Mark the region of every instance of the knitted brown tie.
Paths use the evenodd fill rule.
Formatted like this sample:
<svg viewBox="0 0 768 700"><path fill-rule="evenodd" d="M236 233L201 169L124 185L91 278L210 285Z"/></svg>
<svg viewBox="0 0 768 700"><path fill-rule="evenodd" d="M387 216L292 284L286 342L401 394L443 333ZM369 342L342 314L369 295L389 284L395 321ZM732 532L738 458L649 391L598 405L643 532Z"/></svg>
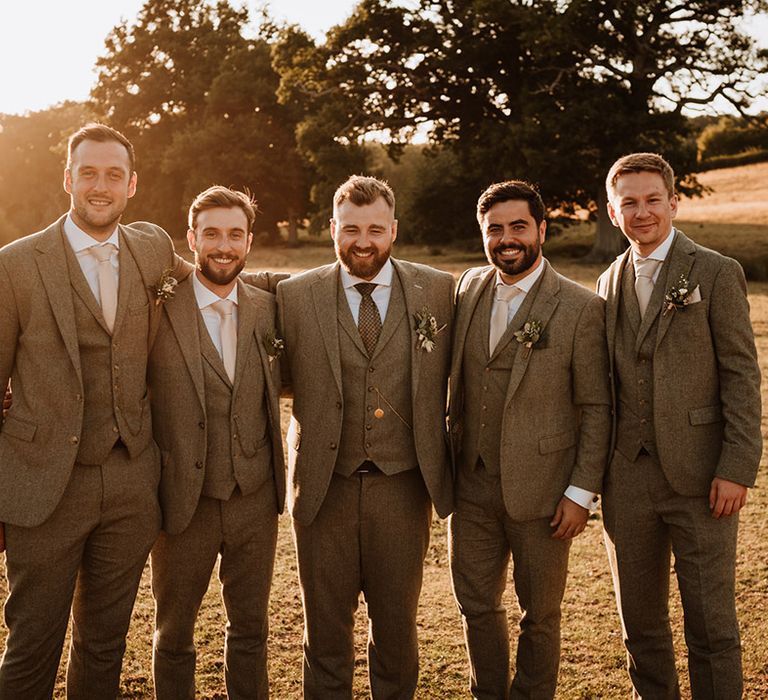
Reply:
<svg viewBox="0 0 768 700"><path fill-rule="evenodd" d="M371 296L377 285L373 283L359 283L354 285L361 295L361 299L358 320L358 327L364 345L369 356L372 355L377 343L382 326L382 323L378 308Z"/></svg>

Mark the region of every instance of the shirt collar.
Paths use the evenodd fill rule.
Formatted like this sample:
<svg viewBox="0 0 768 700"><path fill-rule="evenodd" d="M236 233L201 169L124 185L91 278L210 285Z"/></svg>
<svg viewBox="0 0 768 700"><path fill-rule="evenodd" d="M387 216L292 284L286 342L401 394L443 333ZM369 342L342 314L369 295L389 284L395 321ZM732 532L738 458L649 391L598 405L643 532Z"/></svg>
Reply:
<svg viewBox="0 0 768 700"><path fill-rule="evenodd" d="M495 285L513 286L521 290L522 292L527 294L542 274L545 266L545 259L542 257L538 267L521 279L511 285L504 282L499 271L496 271L495 280Z"/></svg>
<svg viewBox="0 0 768 700"><path fill-rule="evenodd" d="M193 288L199 309L203 309L220 300L221 298L205 286L198 278L196 270L192 275ZM236 283L226 298L232 300L236 306L238 302L238 286Z"/></svg>
<svg viewBox="0 0 768 700"><path fill-rule="evenodd" d="M388 258L384 265L376 276L371 280L365 280L352 275L342 266L340 266L341 281L344 288L348 289L359 283L365 283L369 282L381 286L391 286L394 269L390 258Z"/></svg>
<svg viewBox="0 0 768 700"><path fill-rule="evenodd" d="M660 261L664 261L668 255L675 237L676 230L673 226L670 233L662 244L661 244L645 258L639 255L633 248L632 251L632 260L633 264L639 259L651 259Z"/></svg>
<svg viewBox="0 0 768 700"><path fill-rule="evenodd" d="M64 223L64 231L71 247L76 254L94 246L103 244L81 229L73 220L69 212ZM110 243L119 249L119 238L117 225L108 239L103 243Z"/></svg>

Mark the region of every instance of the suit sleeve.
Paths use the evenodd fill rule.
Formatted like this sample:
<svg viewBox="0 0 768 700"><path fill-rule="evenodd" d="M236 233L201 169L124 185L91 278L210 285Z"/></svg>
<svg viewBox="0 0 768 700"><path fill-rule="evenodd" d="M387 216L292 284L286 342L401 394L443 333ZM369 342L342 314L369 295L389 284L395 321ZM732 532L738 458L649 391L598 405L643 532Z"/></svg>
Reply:
<svg viewBox="0 0 768 700"><path fill-rule="evenodd" d="M722 451L715 472L716 476L748 486L754 485L762 451L760 374L753 332L750 320L745 278L741 266L734 260L727 258L718 272L712 289L709 310L710 327L718 365L722 414L724 422Z"/></svg>
<svg viewBox="0 0 768 700"><path fill-rule="evenodd" d="M581 420L576 462L570 480L571 485L596 493L600 493L607 464L611 430L611 402L607 345L605 336L604 301L594 296L583 309L575 330L572 363L574 402L581 409Z"/></svg>
<svg viewBox="0 0 768 700"><path fill-rule="evenodd" d="M285 353L281 359L280 365L281 377L281 396L288 397L293 397L292 383L289 363L287 355L289 348L285 347ZM284 313L286 305L284 290L282 286L276 285L277 303L277 335L285 341L285 326Z"/></svg>
<svg viewBox="0 0 768 700"><path fill-rule="evenodd" d="M290 277L289 273L263 271L258 272L242 272L240 275L241 280L246 284L268 292L274 294L276 294L277 286L281 281Z"/></svg>

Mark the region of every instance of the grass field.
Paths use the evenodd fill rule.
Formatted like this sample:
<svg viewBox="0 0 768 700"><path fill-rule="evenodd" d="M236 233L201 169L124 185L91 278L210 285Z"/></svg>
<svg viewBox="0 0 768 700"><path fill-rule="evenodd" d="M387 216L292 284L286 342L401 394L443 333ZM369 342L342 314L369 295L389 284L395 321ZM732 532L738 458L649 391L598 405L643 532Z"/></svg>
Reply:
<svg viewBox="0 0 768 700"><path fill-rule="evenodd" d="M602 539L600 516L594 516L586 532L573 543L568 587L563 606L563 647L558 699L624 698L630 693L620 632ZM417 697L432 700L468 697L467 669L460 621L451 594L447 564L446 522L434 520L419 614L421 673ZM745 697L757 700L768 697L768 477L764 460L756 489L751 490L749 503L742 515L738 555L738 602L744 651ZM271 606L270 674L272 694L278 700L300 699L302 616L289 519L285 515L281 520ZM700 242L723 250L750 245L760 252L768 234L768 217L765 203L754 222L721 217L715 213L740 208L739 202L721 200L718 211L704 220L697 219L696 208L707 204L705 200L682 206L682 228ZM223 654L224 621L218 582L214 576L198 622L198 692L200 698L223 698ZM152 698L151 649L153 610L147 569L140 589L129 636L123 675L123 698ZM253 250L250 263L259 268L297 270L331 261L333 254L329 244L290 250ZM567 256L589 231L571 230L547 245L548 254L558 270L591 288L601 267L578 265ZM764 405L768 404L768 283L750 284L750 298L763 378ZM437 257L426 248L404 247L395 252L400 257L427 262L456 273L483 260L482 255L445 251ZM361 601L357 627L355 697L367 697L364 605ZM672 596L672 617L684 698L688 696L679 599L675 590ZM519 616L514 598L508 591L507 603L512 631ZM57 688L57 697L63 697L63 673ZM0 584L0 598L5 594L4 576ZM7 633L0 627L0 648ZM285 420L290 404L283 402ZM763 432L768 428L764 417Z"/></svg>

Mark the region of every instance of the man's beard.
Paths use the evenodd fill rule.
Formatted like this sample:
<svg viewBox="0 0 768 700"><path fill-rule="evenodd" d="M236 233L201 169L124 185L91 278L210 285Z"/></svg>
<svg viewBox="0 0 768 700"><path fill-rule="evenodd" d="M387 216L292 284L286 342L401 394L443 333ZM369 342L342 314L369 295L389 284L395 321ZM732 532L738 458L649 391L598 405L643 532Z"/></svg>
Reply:
<svg viewBox="0 0 768 700"><path fill-rule="evenodd" d="M352 246L343 252L337 245L336 250L337 257L343 267L352 275L359 278L369 280L376 276L389 258L391 253L391 244L386 251L379 252L376 248L364 249L359 249ZM370 258L362 260L352 253L356 250L359 252L365 252L372 251L373 255Z"/></svg>
<svg viewBox="0 0 768 700"><path fill-rule="evenodd" d="M197 267L205 278L217 285L227 285L238 276L245 266L245 258L239 259L239 262L230 270L218 270L212 267L211 260L212 256L208 255L203 260L197 259Z"/></svg>
<svg viewBox="0 0 768 700"><path fill-rule="evenodd" d="M491 264L504 274L511 276L519 275L530 269L536 262L539 256L541 249L541 244L537 237L535 244L528 246L520 244L497 244L494 248L487 251L487 256ZM522 251L522 255L514 260L508 261L501 259L497 253L498 250L509 248Z"/></svg>

